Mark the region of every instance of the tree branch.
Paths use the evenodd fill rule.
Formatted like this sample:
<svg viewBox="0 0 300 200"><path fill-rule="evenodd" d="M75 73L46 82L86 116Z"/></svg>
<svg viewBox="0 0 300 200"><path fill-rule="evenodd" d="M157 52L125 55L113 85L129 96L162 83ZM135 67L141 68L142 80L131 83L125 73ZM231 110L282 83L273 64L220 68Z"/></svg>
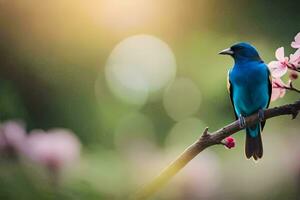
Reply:
<svg viewBox="0 0 300 200"><path fill-rule="evenodd" d="M285 89L297 92L298 93L300 93L300 90L294 87L293 82L290 82L290 86L288 87L284 86L284 90Z"/></svg>
<svg viewBox="0 0 300 200"><path fill-rule="evenodd" d="M161 172L153 181L146 185L139 191L135 194L134 199L146 199L155 193L162 187L175 175L190 161L202 151L208 147L218 144L222 144L222 140L231 135L247 127L249 127L259 122L258 113L257 113L245 118L246 122L246 127L240 128L238 120L212 133L209 133L207 127L203 132L202 136L198 139L191 145L187 148L184 151L181 155ZM264 119L266 120L277 116L286 115L292 115L292 119L296 118L297 115L300 109L300 99L294 103L268 109L264 111Z"/></svg>

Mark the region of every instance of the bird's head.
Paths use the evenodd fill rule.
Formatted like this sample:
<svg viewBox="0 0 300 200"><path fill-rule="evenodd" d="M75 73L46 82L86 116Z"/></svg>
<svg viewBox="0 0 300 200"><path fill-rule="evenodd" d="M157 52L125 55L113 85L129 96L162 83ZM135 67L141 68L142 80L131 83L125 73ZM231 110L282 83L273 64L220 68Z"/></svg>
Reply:
<svg viewBox="0 0 300 200"><path fill-rule="evenodd" d="M261 59L259 55L257 50L253 46L248 43L242 42L243 43L239 43L235 44L229 48L227 49L225 49L218 53L221 55L229 55L233 57L235 61L243 61L247 60L250 61L252 60L261 61Z"/></svg>

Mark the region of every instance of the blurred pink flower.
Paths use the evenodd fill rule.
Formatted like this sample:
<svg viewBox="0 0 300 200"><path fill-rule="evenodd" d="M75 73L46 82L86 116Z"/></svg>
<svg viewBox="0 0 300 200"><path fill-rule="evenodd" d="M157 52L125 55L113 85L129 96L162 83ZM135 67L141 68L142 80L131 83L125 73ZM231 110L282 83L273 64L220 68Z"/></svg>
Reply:
<svg viewBox="0 0 300 200"><path fill-rule="evenodd" d="M229 136L230 137L225 138L225 146L229 149L236 147L235 146L235 139L233 137Z"/></svg>
<svg viewBox="0 0 300 200"><path fill-rule="evenodd" d="M22 145L24 144L26 136L26 132L23 124L19 122L13 121L9 121L2 123L0 126L0 151L4 153L13 153L13 154L17 153L22 150Z"/></svg>
<svg viewBox="0 0 300 200"><path fill-rule="evenodd" d="M80 152L80 142L74 134L68 130L64 129L56 129L46 132L39 130L35 130L31 132L27 139L26 144L26 148L24 152L30 159L43 166L55 172L71 165L79 158Z"/></svg>
<svg viewBox="0 0 300 200"><path fill-rule="evenodd" d="M292 42L291 45L293 48L300 48L300 31L295 37L294 39L296 40Z"/></svg>
<svg viewBox="0 0 300 200"><path fill-rule="evenodd" d="M277 61L271 61L268 65L270 69L271 73L273 77L278 78L282 76L287 72L289 64L289 58L284 56L284 47L281 47L277 49L275 53L275 58L276 56Z"/></svg>
<svg viewBox="0 0 300 200"><path fill-rule="evenodd" d="M275 101L276 100L279 98L281 98L285 95L286 91L285 87L287 87L289 86L284 83L283 82L280 78L274 78L272 81L272 90L271 101Z"/></svg>

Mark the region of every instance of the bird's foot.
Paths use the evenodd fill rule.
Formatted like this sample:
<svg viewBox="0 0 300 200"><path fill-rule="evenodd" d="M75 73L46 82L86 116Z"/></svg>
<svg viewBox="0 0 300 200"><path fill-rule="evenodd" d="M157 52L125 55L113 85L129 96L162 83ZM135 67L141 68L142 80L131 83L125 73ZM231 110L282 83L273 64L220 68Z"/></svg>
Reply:
<svg viewBox="0 0 300 200"><path fill-rule="evenodd" d="M246 126L246 120L245 119L241 114L238 119L239 120L239 124L240 128L245 128Z"/></svg>
<svg viewBox="0 0 300 200"><path fill-rule="evenodd" d="M258 118L260 122L264 121L265 116L264 115L264 110L263 109L259 109L258 114Z"/></svg>

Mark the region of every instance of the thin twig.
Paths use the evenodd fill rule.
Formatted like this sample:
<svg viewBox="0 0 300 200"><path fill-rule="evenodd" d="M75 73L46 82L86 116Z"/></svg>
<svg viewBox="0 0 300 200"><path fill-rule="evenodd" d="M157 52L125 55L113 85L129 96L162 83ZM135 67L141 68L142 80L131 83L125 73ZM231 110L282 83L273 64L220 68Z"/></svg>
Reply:
<svg viewBox="0 0 300 200"><path fill-rule="evenodd" d="M291 91L296 91L294 92L300 93L300 90L294 87L283 87L283 88Z"/></svg>
<svg viewBox="0 0 300 200"><path fill-rule="evenodd" d="M288 85L282 85L278 83L275 82L273 86L271 87L276 88L284 89L297 92L298 93L300 93L300 90L294 87L293 83L291 80Z"/></svg>
<svg viewBox="0 0 300 200"><path fill-rule="evenodd" d="M190 161L202 151L208 147L217 144L221 144L224 139L229 136L243 129L244 128L249 127L259 122L258 112L254 114L245 118L246 122L246 127L241 128L238 121L235 121L218 130L213 133L209 133L207 127L204 131L201 137L191 145L168 166L152 181L136 193L133 199L146 199L150 197L160 189L174 176ZM264 111L264 119L266 120L277 116L286 115L292 115L292 119L296 118L297 115L300 109L300 99L294 103L268 109Z"/></svg>
<svg viewBox="0 0 300 200"><path fill-rule="evenodd" d="M291 70L298 72L300 72L300 68L298 67L293 66L295 65L289 66L288 64L288 68Z"/></svg>
<svg viewBox="0 0 300 200"><path fill-rule="evenodd" d="M295 71L300 72L300 69L298 68L294 69Z"/></svg>
<svg viewBox="0 0 300 200"><path fill-rule="evenodd" d="M298 93L300 93L300 90L294 87L293 82L289 82L291 83L289 85L291 86L287 87L285 86L284 88L288 90L294 91Z"/></svg>

